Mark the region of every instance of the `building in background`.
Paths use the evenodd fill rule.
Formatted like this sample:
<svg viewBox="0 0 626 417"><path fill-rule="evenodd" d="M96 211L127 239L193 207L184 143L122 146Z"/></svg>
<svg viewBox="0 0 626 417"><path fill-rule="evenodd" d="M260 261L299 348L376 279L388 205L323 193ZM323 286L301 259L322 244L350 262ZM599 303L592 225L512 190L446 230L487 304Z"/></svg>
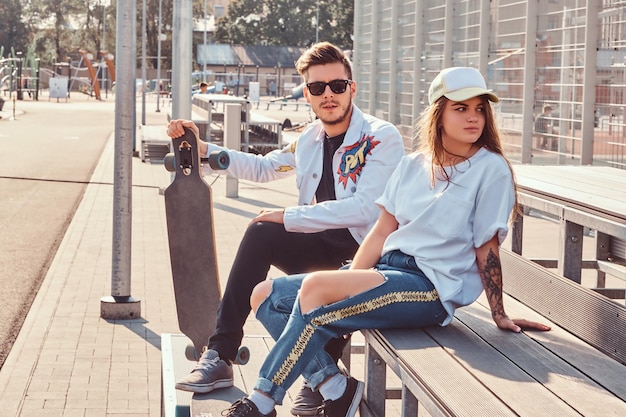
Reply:
<svg viewBox="0 0 626 417"><path fill-rule="evenodd" d="M302 54L305 48L270 45L253 45L245 46L241 45L207 44L198 46L198 52L197 56L198 70L194 72L192 82L197 83L202 81L227 87L229 93L237 95L243 95L248 93L249 82L259 82L261 95L280 96L290 95L292 89L302 82L302 78L298 73L295 67L295 62Z"/></svg>
<svg viewBox="0 0 626 417"><path fill-rule="evenodd" d="M355 78L358 83L357 104L365 110L397 125L402 133L408 150L414 149L413 134L414 121L427 104L427 93L430 82L442 68L452 66L470 66L478 68L486 77L488 85L502 99L496 106L499 127L504 131L507 154L513 161L523 163L605 165L626 169L626 4L617 0L453 0L392 0L388 2L373 0L355 1L354 55ZM551 123L554 140L558 145L556 150L538 148L533 137L533 121L546 103L552 107Z"/></svg>

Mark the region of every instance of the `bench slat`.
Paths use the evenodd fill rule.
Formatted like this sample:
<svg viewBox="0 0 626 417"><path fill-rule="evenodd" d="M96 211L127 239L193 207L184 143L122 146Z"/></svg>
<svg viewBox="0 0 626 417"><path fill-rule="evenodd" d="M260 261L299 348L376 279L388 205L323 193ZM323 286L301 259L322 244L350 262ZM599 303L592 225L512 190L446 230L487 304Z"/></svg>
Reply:
<svg viewBox="0 0 626 417"><path fill-rule="evenodd" d="M454 416L511 416L516 415L479 381L472 376L456 359L453 355L443 349L422 330L399 330L363 331L366 342L381 355L387 364L401 379L403 384L408 388L431 415ZM463 387L458 389L453 387Z"/></svg>
<svg viewBox="0 0 626 417"><path fill-rule="evenodd" d="M525 334L515 334L499 330L495 325L488 310L484 308L475 307L456 311L463 320L455 319L449 326L429 328L428 333L452 355L473 375L518 415L531 417L541 415L568 416L578 416L579 414L558 398L553 392L537 381L528 369L547 368L556 360Z"/></svg>
<svg viewBox="0 0 626 417"><path fill-rule="evenodd" d="M508 383L511 388L502 399L522 415L574 415L597 416L626 415L626 403L602 386L609 378L602 376L603 371L611 369L621 369L622 377L626 368L556 326L548 333L531 331L520 334L509 334L500 330L495 326L487 309L476 305L457 310L457 318L480 335L480 337L499 351L513 364L528 375L534 385L505 380L498 381L491 388L500 395L501 386ZM518 303L515 309L510 309L515 300L506 299L507 310L528 318L528 308ZM520 402L518 398L538 389L546 391L542 394L533 392L530 398ZM598 367L595 377L588 375L581 368L585 363L587 370ZM474 351L463 349L462 361L467 354L475 355ZM551 341L551 343L540 343L541 336ZM550 409L557 406L565 409L561 411ZM488 377L480 375L481 380L486 381ZM471 362L472 370L476 369L475 363ZM623 384L623 378L618 378L619 384Z"/></svg>
<svg viewBox="0 0 626 417"><path fill-rule="evenodd" d="M626 308L589 289L581 286L505 249L501 249L501 258L505 281L506 292L521 302L549 318L553 322L566 329L606 354L626 365Z"/></svg>

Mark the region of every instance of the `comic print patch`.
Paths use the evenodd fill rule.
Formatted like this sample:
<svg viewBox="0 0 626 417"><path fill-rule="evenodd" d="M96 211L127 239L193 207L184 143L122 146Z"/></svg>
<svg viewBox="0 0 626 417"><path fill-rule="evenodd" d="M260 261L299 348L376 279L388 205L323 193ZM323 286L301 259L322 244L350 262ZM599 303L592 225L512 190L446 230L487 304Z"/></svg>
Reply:
<svg viewBox="0 0 626 417"><path fill-rule="evenodd" d="M357 182L357 178L360 174L365 164L367 155L370 155L372 150L380 143L380 141L376 141L374 136L369 136L364 134L360 141L349 147L346 150L342 157L338 170L339 178L338 182L344 185L344 190L347 186L348 180L350 179L355 183Z"/></svg>

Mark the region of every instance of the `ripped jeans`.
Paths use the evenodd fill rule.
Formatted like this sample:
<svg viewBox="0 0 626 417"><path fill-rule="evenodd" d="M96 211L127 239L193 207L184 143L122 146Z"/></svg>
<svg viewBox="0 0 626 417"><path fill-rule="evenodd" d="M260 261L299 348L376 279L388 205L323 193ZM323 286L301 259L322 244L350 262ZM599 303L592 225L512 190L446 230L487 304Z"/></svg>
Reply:
<svg viewBox="0 0 626 417"><path fill-rule="evenodd" d="M305 274L284 277L273 280L271 294L260 304L256 316L277 342L262 365L255 388L271 396L277 404L281 404L287 389L302 375L314 390L329 377L340 372L335 362L323 348L329 339L340 337L361 329L418 328L440 323L448 316L432 284L415 264L414 258L399 251L393 251L384 255L375 267L385 278L383 283L364 292L332 304L319 307L306 314L302 314L297 296Z"/></svg>

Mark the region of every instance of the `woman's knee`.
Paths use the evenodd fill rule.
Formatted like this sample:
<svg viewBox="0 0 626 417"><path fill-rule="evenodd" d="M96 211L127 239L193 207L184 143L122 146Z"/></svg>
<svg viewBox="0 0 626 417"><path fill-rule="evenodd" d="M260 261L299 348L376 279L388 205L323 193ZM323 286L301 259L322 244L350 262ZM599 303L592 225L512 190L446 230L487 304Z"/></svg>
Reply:
<svg viewBox="0 0 626 417"><path fill-rule="evenodd" d="M270 280L265 280L255 286L251 294L250 300L250 304L253 312L256 314L258 308L261 303L268 297L272 287L272 284Z"/></svg>
<svg viewBox="0 0 626 417"><path fill-rule="evenodd" d="M302 282L301 288L299 294L300 305L303 313L308 313L312 309L327 304L331 301L329 298L331 291L328 284L330 284L328 274L318 272L314 272L307 275Z"/></svg>

